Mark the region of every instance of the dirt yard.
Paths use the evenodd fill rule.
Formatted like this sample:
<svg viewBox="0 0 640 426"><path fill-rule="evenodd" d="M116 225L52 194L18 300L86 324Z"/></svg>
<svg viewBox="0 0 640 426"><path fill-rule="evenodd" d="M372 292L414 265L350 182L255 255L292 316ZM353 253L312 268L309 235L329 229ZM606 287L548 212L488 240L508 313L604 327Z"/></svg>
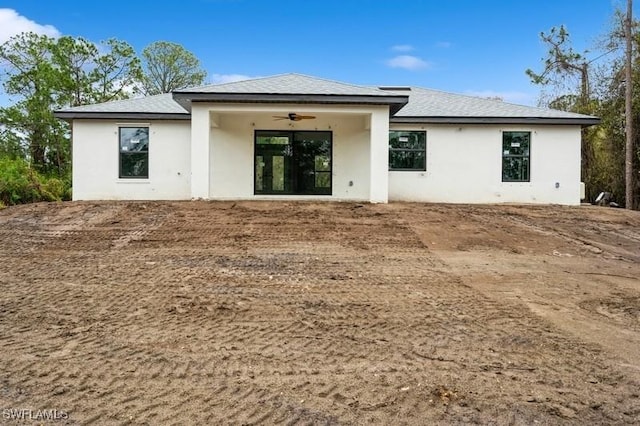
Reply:
<svg viewBox="0 0 640 426"><path fill-rule="evenodd" d="M0 421L11 423L10 410L59 410L69 415L55 424L387 424L638 424L640 420L640 213L599 207L465 206L412 204L362 205L348 203L222 202L108 202L43 204L14 207L0 211Z"/></svg>

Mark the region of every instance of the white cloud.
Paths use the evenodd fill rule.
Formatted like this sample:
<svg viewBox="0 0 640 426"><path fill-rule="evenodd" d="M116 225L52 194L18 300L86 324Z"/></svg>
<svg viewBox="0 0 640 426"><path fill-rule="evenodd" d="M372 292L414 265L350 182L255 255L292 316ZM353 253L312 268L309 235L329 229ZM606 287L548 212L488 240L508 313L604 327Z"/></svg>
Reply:
<svg viewBox="0 0 640 426"><path fill-rule="evenodd" d="M414 49L414 47L410 45L406 44L402 45L396 45L392 46L391 50L398 52L406 52L413 51Z"/></svg>
<svg viewBox="0 0 640 426"><path fill-rule="evenodd" d="M209 77L210 84L220 84L241 81L256 78L258 77L255 77L239 74L211 74Z"/></svg>
<svg viewBox="0 0 640 426"><path fill-rule="evenodd" d="M15 10L6 8L0 8L0 43L4 43L12 37L23 32L32 32L53 37L60 37L60 31L51 25L41 25L17 13Z"/></svg>
<svg viewBox="0 0 640 426"><path fill-rule="evenodd" d="M528 105L533 105L535 102L535 96L531 94L523 92L513 91L507 91L503 92L491 90L483 90L479 91L473 90L468 90L464 93L468 95L484 98L497 99L512 103Z"/></svg>
<svg viewBox="0 0 640 426"><path fill-rule="evenodd" d="M386 63L389 67L395 68L399 68L414 71L431 67L430 64L422 59L415 56L407 55L400 55L388 60Z"/></svg>

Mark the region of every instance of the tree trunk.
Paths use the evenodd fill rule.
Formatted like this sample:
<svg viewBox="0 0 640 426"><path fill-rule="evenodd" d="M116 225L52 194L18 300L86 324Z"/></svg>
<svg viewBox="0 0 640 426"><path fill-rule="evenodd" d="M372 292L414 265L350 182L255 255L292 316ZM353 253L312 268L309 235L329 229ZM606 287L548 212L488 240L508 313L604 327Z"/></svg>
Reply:
<svg viewBox="0 0 640 426"><path fill-rule="evenodd" d="M635 209L634 196L633 173L633 125L632 102L632 44L632 0L627 0L627 10L625 22L626 53L625 80L625 131L626 135L625 154L625 205L627 209Z"/></svg>
<svg viewBox="0 0 640 426"><path fill-rule="evenodd" d="M44 169L45 163L45 150L41 143L41 135L37 134L32 134L29 148L31 164L39 171Z"/></svg>
<svg viewBox="0 0 640 426"><path fill-rule="evenodd" d="M587 111L588 106L590 97L589 88L589 84L588 63L584 62L580 67L581 81L581 97L580 101L581 113L590 113L590 111Z"/></svg>

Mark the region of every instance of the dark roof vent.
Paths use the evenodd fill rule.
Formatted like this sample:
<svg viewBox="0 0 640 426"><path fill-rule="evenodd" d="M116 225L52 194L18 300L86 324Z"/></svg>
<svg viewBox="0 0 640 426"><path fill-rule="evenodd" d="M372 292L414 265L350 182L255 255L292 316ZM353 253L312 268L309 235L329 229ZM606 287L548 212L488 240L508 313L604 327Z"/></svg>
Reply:
<svg viewBox="0 0 640 426"><path fill-rule="evenodd" d="M378 88L381 90L396 91L411 91L411 87L403 86L382 86Z"/></svg>

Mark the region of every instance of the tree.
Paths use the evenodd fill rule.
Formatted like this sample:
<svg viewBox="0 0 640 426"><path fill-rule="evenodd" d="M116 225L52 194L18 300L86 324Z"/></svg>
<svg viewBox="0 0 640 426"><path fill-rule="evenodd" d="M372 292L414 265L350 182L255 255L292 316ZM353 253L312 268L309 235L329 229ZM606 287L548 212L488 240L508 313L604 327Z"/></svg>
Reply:
<svg viewBox="0 0 640 426"><path fill-rule="evenodd" d="M7 69L8 76L4 84L6 94L19 96L19 101L9 107L0 109L0 118L6 130L14 139L19 138L27 140L29 158L35 166L42 170L48 168L47 155L55 151L53 156L58 159L57 165L59 170L62 166L63 141L58 139L62 124L52 116L51 108L54 101L53 97L59 83L59 77L51 61L51 53L55 40L49 37L32 33L23 33L12 38L0 47L0 58Z"/></svg>
<svg viewBox="0 0 640 426"><path fill-rule="evenodd" d="M100 47L84 38L60 37L52 48L52 61L59 74L60 82L59 98L57 103L61 105L74 106L129 98L135 86L142 79L142 71L140 61L137 57L134 50L128 43L114 39L110 39L102 43Z"/></svg>
<svg viewBox="0 0 640 426"><path fill-rule="evenodd" d="M165 41L157 41L146 47L142 53L144 74L141 91L146 95L152 95L170 92L174 90L203 84L207 73L200 67L200 62L194 55L179 44Z"/></svg>
<svg viewBox="0 0 640 426"><path fill-rule="evenodd" d="M534 84L546 86L552 85L561 90L563 94L558 94L549 102L547 106L558 109L586 114L593 114L596 106L591 97L589 70L590 62L586 57L586 52L582 54L575 52L571 46L570 36L564 25L558 28L554 27L547 34L540 32L540 39L548 46L547 57L543 59L544 67L542 73L537 73L528 68L525 72ZM582 130L582 147L581 151L582 169L582 179L586 185L588 197L594 199L599 183L594 175L594 159L596 155L594 145L598 142L594 140L597 136L593 130L588 128ZM577 80L577 85L571 84Z"/></svg>
<svg viewBox="0 0 640 426"><path fill-rule="evenodd" d="M595 115L602 118L601 125L583 129L582 177L587 187L588 198L592 201L600 191L612 192L619 202L624 202L629 209L635 207L634 201L640 193L637 179L629 185L627 175L630 168L632 177L637 173L640 163L640 151L629 146L629 135L634 146L639 147L639 135L631 129L640 125L640 61L638 23L631 20L631 15L616 11L614 15L614 24L599 44L600 55L587 60L587 55L574 52L570 45L569 35L565 28L553 29L547 34L541 33L542 40L548 47L548 56L543 58L544 68L539 74L529 70L525 70L533 83L554 88L556 96L548 102L548 106L563 110ZM629 118L625 118L625 112L632 112ZM595 61L600 61L597 68L593 66ZM633 63L629 67L628 59Z"/></svg>
<svg viewBox="0 0 640 426"><path fill-rule="evenodd" d="M133 94L135 86L143 77L142 69L140 60L136 55L135 50L126 42L114 39L110 39L103 43L106 48L107 52L98 56L95 61L95 67L90 73L93 91L93 97L92 102L105 102L115 100L130 98Z"/></svg>
<svg viewBox="0 0 640 426"><path fill-rule="evenodd" d="M3 76L5 92L18 99L12 106L0 109L0 121L4 141L11 145L14 153L16 146L26 146L27 160L39 171L46 174L54 173L62 177L67 175L70 169L70 147L68 126L53 116L53 111L59 108L128 97L135 82L139 80L141 75L140 63L133 49L127 43L115 40L108 40L102 49L85 39L65 36L57 39L33 33L21 33L0 46L0 61L7 74Z"/></svg>
<svg viewBox="0 0 640 426"><path fill-rule="evenodd" d="M541 40L548 46L548 55L544 61L544 70L539 74L529 69L525 71L534 84L543 85L553 84L562 86L567 76L577 76L580 83L580 89L577 99L578 102L574 105L575 109L584 109L588 106L590 92L589 81L589 63L586 59L585 55L574 52L570 44L570 37L565 27L561 25L559 28L553 27L548 34L541 32L540 35Z"/></svg>

